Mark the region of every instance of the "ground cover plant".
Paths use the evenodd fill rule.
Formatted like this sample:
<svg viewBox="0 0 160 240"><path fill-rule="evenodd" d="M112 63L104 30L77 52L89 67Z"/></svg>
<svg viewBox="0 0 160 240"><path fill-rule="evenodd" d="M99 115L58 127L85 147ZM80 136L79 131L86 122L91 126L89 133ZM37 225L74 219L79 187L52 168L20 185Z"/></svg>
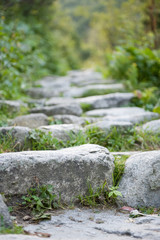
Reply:
<svg viewBox="0 0 160 240"><path fill-rule="evenodd" d="M107 206L115 204L116 199L118 196L122 196L120 192L118 190L118 186L111 186L113 187L108 186L107 182L105 180L104 183L95 189L92 188L92 183L89 182L87 183L88 187L88 193L85 195L84 196L80 195L77 197L80 202L83 206L95 207L100 206Z"/></svg>
<svg viewBox="0 0 160 240"><path fill-rule="evenodd" d="M30 210L31 212L32 220L37 221L42 220L49 219L51 218L51 214L46 212L48 211L59 208L60 206L58 197L53 192L53 186L51 185L40 185L38 182L37 184L29 189L27 195L22 197L23 203L22 201L22 206Z"/></svg>

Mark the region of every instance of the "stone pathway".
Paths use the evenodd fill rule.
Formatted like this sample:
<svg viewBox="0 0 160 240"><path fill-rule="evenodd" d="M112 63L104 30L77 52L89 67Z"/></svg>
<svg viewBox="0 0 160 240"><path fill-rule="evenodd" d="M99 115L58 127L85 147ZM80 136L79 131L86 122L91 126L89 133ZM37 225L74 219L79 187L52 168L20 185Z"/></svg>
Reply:
<svg viewBox="0 0 160 240"><path fill-rule="evenodd" d="M85 71L70 71L66 77L56 77L50 76L36 82L34 87L27 91L31 99L26 103L19 101L4 101L0 100L0 107L4 107L13 112L20 112L21 107L27 107L31 105L30 114L17 117L9 122L10 126L0 128L0 136L3 137L9 134L14 141L17 150L22 151L25 143L30 144L30 134L34 133L35 129L48 133L53 137L66 142L70 140L71 134L77 135L80 131L83 133L89 128L99 127L107 136L113 127L123 130L130 129L136 124L146 121L149 121L138 128L143 131L147 131L156 134L160 131L160 116L156 113L145 111L144 109L136 107L127 107L134 96L132 93L126 93L123 85L110 80L104 80L100 74L90 70ZM63 200L67 202L74 201L76 194L85 194L87 190L86 183L88 179L93 183L93 187L97 187L106 180L109 185L112 185L112 177L114 166L114 156L126 155L129 156L126 162L125 172L120 183L120 190L124 195L118 199L118 204L122 206L125 205L132 207L143 206L151 206L160 207L160 151L152 151L145 153L138 152L120 153L111 153L105 148L97 145L85 144L85 145L53 151L52 149L48 151L29 151L21 152L0 154L0 192L12 197L16 194L20 194L24 195L37 177L41 184L52 184L56 194L60 193ZM51 237L48 239L64 240L72 239L76 240L80 239L87 240L93 239L130 240L135 238L142 239L151 239L156 240L160 239L160 217L157 215L145 216L137 218L129 218L129 214L120 213L118 209L106 210L80 209L76 208L72 210L58 211L54 212L51 220L32 225L25 223L25 231L31 235L0 235L0 240L12 240L47 239L44 237ZM87 94L91 95L97 91L109 91L112 92L104 95L83 97ZM4 209L6 210L5 205L0 202L0 214L5 216ZM51 125L48 116L52 117L54 121ZM11 224L7 217L6 224Z"/></svg>

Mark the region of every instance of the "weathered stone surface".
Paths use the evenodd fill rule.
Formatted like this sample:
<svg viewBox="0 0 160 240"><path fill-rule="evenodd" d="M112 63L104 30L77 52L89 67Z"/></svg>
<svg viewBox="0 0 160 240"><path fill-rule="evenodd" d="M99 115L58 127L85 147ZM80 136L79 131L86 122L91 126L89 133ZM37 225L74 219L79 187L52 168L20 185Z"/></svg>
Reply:
<svg viewBox="0 0 160 240"><path fill-rule="evenodd" d="M152 112L147 111L143 112L135 113L135 115L133 114L121 116L107 116L103 118L110 121L123 121L123 122L125 121L130 122L134 124L137 124L147 120L151 120L159 117L159 114Z"/></svg>
<svg viewBox="0 0 160 240"><path fill-rule="evenodd" d="M147 123L146 123L142 126L142 130L146 132L151 132L155 134L160 133L160 119L158 120L151 121Z"/></svg>
<svg viewBox="0 0 160 240"><path fill-rule="evenodd" d="M70 98L55 97L53 98L52 98L46 101L45 104L46 106L50 106L55 105L64 104L65 106L66 102L68 104L72 104L76 103L74 99Z"/></svg>
<svg viewBox="0 0 160 240"><path fill-rule="evenodd" d="M6 234L8 235L4 234L6 235L1 235L0 238L2 240L46 240L46 238L38 237L32 235L30 236L26 235L22 235L18 234L19 235L13 234Z"/></svg>
<svg viewBox="0 0 160 240"><path fill-rule="evenodd" d="M26 144L26 146L29 141L29 134L31 130L32 129L30 129L26 127L22 127L16 126L18 127L0 127L0 138L5 137L9 140L10 138L10 142L14 145L14 148L20 151L21 150L22 150L25 144Z"/></svg>
<svg viewBox="0 0 160 240"><path fill-rule="evenodd" d="M64 124L73 124L71 123L75 124L84 125L87 123L93 123L97 121L97 118L84 117L80 117L72 115L55 115L54 114L53 119L57 121L57 120Z"/></svg>
<svg viewBox="0 0 160 240"><path fill-rule="evenodd" d="M123 203L133 207L140 206L147 207L151 206L160 207L160 151L150 151L152 152L147 152L136 154L127 159L126 163L125 172L120 183L119 187L119 191L122 193L123 197L121 200Z"/></svg>
<svg viewBox="0 0 160 240"><path fill-rule="evenodd" d="M146 111L142 108L136 107L119 107L121 108L117 108L101 109L93 110L86 112L86 115L89 116L101 116L99 117L107 116L103 119L109 120L120 121L118 120L125 121L134 121L135 116L143 116L143 120L144 119L148 117L155 117L159 114Z"/></svg>
<svg viewBox="0 0 160 240"><path fill-rule="evenodd" d="M22 126L26 127L35 128L45 125L47 125L49 121L48 122L48 118L45 114L41 113L36 113L38 114L32 114L20 116L16 117L12 122L12 125L17 126Z"/></svg>
<svg viewBox="0 0 160 240"><path fill-rule="evenodd" d="M27 107L27 104L23 103L22 101L16 100L0 100L0 109L3 109L1 108L5 109L11 113L19 112L21 109L21 107Z"/></svg>
<svg viewBox="0 0 160 240"><path fill-rule="evenodd" d="M127 129L132 128L133 125L129 122L123 122L109 121L101 120L103 121L99 121L97 122L86 126L86 129L91 128L97 127L104 131L106 134L107 135L111 132L113 128L116 128L118 130L123 130Z"/></svg>
<svg viewBox="0 0 160 240"><path fill-rule="evenodd" d="M129 218L129 214L123 214L115 210L101 210L95 211L95 209L82 209L76 208L71 210L61 211L60 213L53 216L50 221L44 221L37 225L36 224L32 224L25 227L25 230L31 233L40 232L43 228L43 232L51 234L51 239L62 240L89 240L93 239L102 240L131 240L135 239L150 240L159 240L160 236L159 226L160 224L160 219L157 215L155 216L146 216L135 219Z"/></svg>
<svg viewBox="0 0 160 240"><path fill-rule="evenodd" d="M69 97L83 97L83 95L84 95L91 91L96 90L104 90L108 91L110 90L115 91L122 90L124 89L123 84L107 84L109 85L105 84L98 84L93 85L89 85L84 87L74 87L70 88L70 90L64 94L64 96Z"/></svg>
<svg viewBox="0 0 160 240"><path fill-rule="evenodd" d="M79 194L85 194L87 190L87 182L88 180L92 183L94 188L103 183L105 178L110 186L112 183L112 175L114 167L113 163L114 159L113 157L106 148L96 145L92 145L88 144L83 146L69 148L55 151L35 151L27 152L9 153L5 153L0 155L0 191L7 195L21 194L25 194L31 186L35 180L35 176L39 180L40 184L51 184L54 186L54 190L56 194L61 193L62 200L69 202L72 200L74 201L76 196Z"/></svg>
<svg viewBox="0 0 160 240"><path fill-rule="evenodd" d="M67 76L61 77L55 76L57 77L50 76L52 77L46 77L43 79L36 81L36 85L40 85L42 88L46 88L48 89L52 88L53 90L53 88L58 91L62 91L62 92L67 89L68 89L70 85L70 80L69 82L70 78Z"/></svg>
<svg viewBox="0 0 160 240"><path fill-rule="evenodd" d="M75 100L79 103L91 104L90 105L92 109L106 108L117 107L121 106L125 104L128 104L130 101L134 96L134 94L130 93L114 93L105 95L97 96L93 96L82 98L77 99Z"/></svg>
<svg viewBox="0 0 160 240"><path fill-rule="evenodd" d="M4 226L4 227L8 228L12 227L12 222L9 214L8 209L6 205L3 200L2 196L0 194L0 227ZM1 220L2 218L2 222ZM1 240L1 236L0 238Z"/></svg>
<svg viewBox="0 0 160 240"><path fill-rule="evenodd" d="M70 140L72 135L76 136L79 133L77 132L83 131L83 128L80 126L76 124L60 124L58 125L52 125L39 127L38 129L43 131L47 133L50 132L51 132L53 137L63 141L63 142L68 141Z"/></svg>
<svg viewBox="0 0 160 240"><path fill-rule="evenodd" d="M65 114L70 115L80 116L82 114L82 110L79 104L73 103L75 104L67 104L67 102L64 106L64 104L60 104L55 106L48 106L36 108L31 109L30 113L43 113L49 116L56 115L67 115Z"/></svg>
<svg viewBox="0 0 160 240"><path fill-rule="evenodd" d="M31 97L36 98L43 98L60 97L58 96L63 95L64 92L69 90L70 83L68 77L56 77L56 79L52 78L53 77L50 77L43 79L36 82L36 86L37 85L42 87L34 87L30 89L27 90L27 92Z"/></svg>
<svg viewBox="0 0 160 240"><path fill-rule="evenodd" d="M56 91L56 89L48 88L43 88L33 87L35 88L31 88L27 90L27 94L31 97L36 99L41 98L45 98L58 97L60 93L59 91Z"/></svg>

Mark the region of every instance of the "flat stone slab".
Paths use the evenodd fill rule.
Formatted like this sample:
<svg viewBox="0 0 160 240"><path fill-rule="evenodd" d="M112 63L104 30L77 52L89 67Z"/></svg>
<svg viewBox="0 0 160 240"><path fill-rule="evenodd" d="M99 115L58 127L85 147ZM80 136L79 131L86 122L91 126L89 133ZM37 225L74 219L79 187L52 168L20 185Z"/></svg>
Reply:
<svg viewBox="0 0 160 240"><path fill-rule="evenodd" d="M123 175L119 185L119 190L122 194L123 196L124 197L119 200L122 201L123 206L124 205L128 204L126 205L133 207L141 206L144 207L148 207L152 206L156 207L160 207L160 151L147 151L149 152L139 153L134 155L127 159L125 169L124 175Z"/></svg>
<svg viewBox="0 0 160 240"><path fill-rule="evenodd" d="M85 240L96 239L105 240L103 239L112 240L130 240L134 239L155 240L160 240L160 233L159 229L160 221L160 217L156 216L147 216L141 217L134 219L129 218L129 214L123 214L115 210L103 210L81 209L75 208L77 209L71 210L61 211L60 213L52 217L51 221L44 221L37 225L36 224L28 225L25 229L26 231L31 233L40 232L47 233L52 236L48 239L65 240L79 240L83 239Z"/></svg>
<svg viewBox="0 0 160 240"><path fill-rule="evenodd" d="M29 111L32 113L43 113L49 116L58 115L58 114L63 115L71 115L80 116L82 114L82 110L79 104L75 103L73 104L69 104L65 103L67 104L61 104L54 106L46 106L42 107L34 108Z"/></svg>
<svg viewBox="0 0 160 240"><path fill-rule="evenodd" d="M130 93L111 93L113 94L109 94L98 96L93 96L82 98L78 98L76 99L77 103L89 104L90 105L92 109L101 109L106 108L117 107L121 106L125 104L128 104L130 101L134 96L134 94Z"/></svg>
<svg viewBox="0 0 160 240"><path fill-rule="evenodd" d="M141 129L146 132L150 132L156 134L158 133L159 135L160 131L160 119L156 120L154 120L144 124L145 125L142 125Z"/></svg>
<svg viewBox="0 0 160 240"><path fill-rule="evenodd" d="M97 145L88 144L80 146L69 148L64 149L55 151L33 151L13 153L8 153L0 154L0 192L2 192L6 195L23 195L27 193L27 189L29 189L35 181L35 177L40 182L38 183L46 185L51 184L54 188L54 192L58 197L61 192L61 197L62 201L68 202L75 201L77 196L80 194L84 195L87 191L87 181L91 182L93 188L96 188L106 180L110 186L112 183L112 177L114 166L114 158L109 152L106 148Z"/></svg>
<svg viewBox="0 0 160 240"><path fill-rule="evenodd" d="M63 141L64 142L71 140L72 136L76 136L80 131L83 131L83 129L80 125L76 124L58 124L56 125L42 126L38 128L38 129L43 131L47 133L50 132L54 138L56 138Z"/></svg>
<svg viewBox="0 0 160 240"><path fill-rule="evenodd" d="M32 128L37 128L44 125L48 125L49 121L47 116L45 114L41 113L36 113L38 114L34 113L36 114L30 114L16 117L14 120L13 119L11 125L18 126L22 126Z"/></svg>
<svg viewBox="0 0 160 240"><path fill-rule="evenodd" d="M0 227L12 228L11 227L13 226L10 216L8 209L8 208L4 202L2 197L0 193ZM1 221L2 218L2 223Z"/></svg>
<svg viewBox="0 0 160 240"><path fill-rule="evenodd" d="M157 113L145 111L145 112L140 113L139 111L139 113L135 113L135 115L131 115L119 116L107 116L103 118L110 121L123 121L123 122L125 121L130 122L134 124L138 124L145 121L149 121L156 118L159 118L159 114Z"/></svg>
<svg viewBox="0 0 160 240"><path fill-rule="evenodd" d="M135 107L119 107L121 108L117 108L101 109L93 110L86 112L86 115L92 117L96 116L99 117L104 117L105 120L112 121L117 121L137 123L141 121L142 121L158 117L159 115L159 114L147 111L146 112L143 108Z"/></svg>
<svg viewBox="0 0 160 240"><path fill-rule="evenodd" d="M123 84L119 84L119 83L117 84L101 84L89 85L82 87L73 87L68 90L70 91L65 92L64 95L66 97L84 97L82 96L88 93L88 92L101 90L111 91L115 91L124 90L124 88Z"/></svg>

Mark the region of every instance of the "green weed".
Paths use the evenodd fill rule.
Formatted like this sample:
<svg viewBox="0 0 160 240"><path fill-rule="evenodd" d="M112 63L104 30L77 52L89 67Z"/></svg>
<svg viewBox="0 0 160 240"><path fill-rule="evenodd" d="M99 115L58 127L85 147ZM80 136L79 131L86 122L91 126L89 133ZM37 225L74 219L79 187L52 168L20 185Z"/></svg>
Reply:
<svg viewBox="0 0 160 240"><path fill-rule="evenodd" d="M115 93L117 90L109 89L93 89L86 91L81 97L96 96L100 95L104 95L112 93ZM121 92L121 90L118 90L119 91L117 92Z"/></svg>
<svg viewBox="0 0 160 240"><path fill-rule="evenodd" d="M22 197L23 200L22 204L31 210L34 217L34 220L50 219L51 215L47 213L45 213L46 211L58 208L59 206L58 202L57 197L54 193L53 195L53 186L51 185L41 185L37 184L36 186L29 189L27 195Z"/></svg>
<svg viewBox="0 0 160 240"><path fill-rule="evenodd" d="M92 108L91 104L84 103L80 103L80 105L84 113L85 112L91 110Z"/></svg>
<svg viewBox="0 0 160 240"><path fill-rule="evenodd" d="M138 209L141 213L146 214L160 214L160 208L150 207L138 207Z"/></svg>
<svg viewBox="0 0 160 240"><path fill-rule="evenodd" d="M18 150L16 150L17 144L16 142L15 144L15 140L12 135L12 130L9 132L5 134L7 135L0 134L0 153L10 152L14 152Z"/></svg>
<svg viewBox="0 0 160 240"><path fill-rule="evenodd" d="M7 228L4 226L3 221L3 217L1 217L0 233L1 234L23 234L24 232L22 227L20 226L16 226L18 225L14 224L13 227Z"/></svg>
<svg viewBox="0 0 160 240"><path fill-rule="evenodd" d="M95 128L91 128L86 131L86 133L88 138L88 142L93 144L97 144L106 147L109 151L113 152L126 151L135 151L152 150L159 149L160 145L159 136L158 134L154 135L155 134L146 133L142 131L137 131L136 128L119 130L118 129L114 127L107 136L103 130L102 130L96 127Z"/></svg>
<svg viewBox="0 0 160 240"><path fill-rule="evenodd" d="M47 150L56 149L54 150L60 149L65 147L64 142L57 139L52 136L51 132L47 133L44 132L40 130L36 129L31 132L29 137L31 146L30 148L33 150Z"/></svg>
<svg viewBox="0 0 160 240"><path fill-rule="evenodd" d="M104 184L100 185L97 189L93 189L91 183L88 182L87 184L88 188L88 191L86 195L84 196L80 195L77 197L80 202L83 206L87 206L94 207L105 205L106 206L109 204L115 204L115 201L118 196L122 196L120 192L116 189L118 189L118 186L115 186L109 187L106 181L105 180Z"/></svg>
<svg viewBox="0 0 160 240"><path fill-rule="evenodd" d="M122 176L124 172L125 167L125 163L127 159L130 156L126 156L125 155L121 156L115 156L114 164L115 166L113 174L113 186L118 186Z"/></svg>

